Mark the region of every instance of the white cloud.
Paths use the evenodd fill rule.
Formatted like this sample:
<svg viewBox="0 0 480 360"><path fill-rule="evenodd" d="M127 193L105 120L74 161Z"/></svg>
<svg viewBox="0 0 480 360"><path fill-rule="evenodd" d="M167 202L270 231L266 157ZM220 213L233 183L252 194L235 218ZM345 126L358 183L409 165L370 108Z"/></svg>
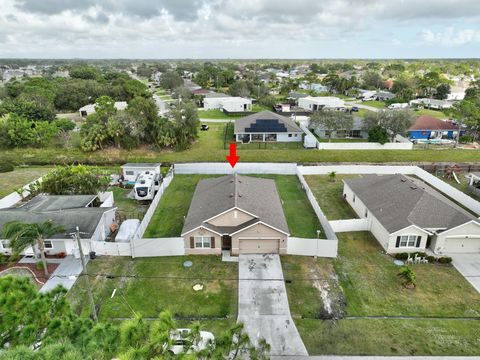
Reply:
<svg viewBox="0 0 480 360"><path fill-rule="evenodd" d="M447 46L459 46L468 44L476 42L480 42L480 30L470 29L466 29L456 30L452 27L449 27L444 30L445 31L435 32L431 30L426 30L422 31L422 37L425 42L432 44Z"/></svg>

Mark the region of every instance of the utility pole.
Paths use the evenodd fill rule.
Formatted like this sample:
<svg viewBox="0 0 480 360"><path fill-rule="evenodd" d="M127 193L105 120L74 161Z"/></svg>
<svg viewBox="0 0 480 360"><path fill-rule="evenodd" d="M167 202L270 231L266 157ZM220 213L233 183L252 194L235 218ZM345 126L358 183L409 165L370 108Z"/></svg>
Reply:
<svg viewBox="0 0 480 360"><path fill-rule="evenodd" d="M77 225L76 230L75 234L74 232L74 237L78 244L79 248L80 257L86 282L87 292L89 299L93 320L96 322L98 322L97 314L92 291L88 274L84 255L81 241L80 236L79 228Z"/></svg>

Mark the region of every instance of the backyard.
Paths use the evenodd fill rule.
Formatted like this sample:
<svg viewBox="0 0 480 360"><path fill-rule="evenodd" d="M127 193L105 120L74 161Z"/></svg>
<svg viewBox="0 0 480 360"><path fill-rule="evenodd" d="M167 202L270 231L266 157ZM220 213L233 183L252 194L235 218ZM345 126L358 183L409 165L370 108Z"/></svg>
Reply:
<svg viewBox="0 0 480 360"><path fill-rule="evenodd" d="M49 172L53 168L49 167L18 167L12 172L1 173L0 178L0 198L5 196L11 193L33 181L44 175Z"/></svg>
<svg viewBox="0 0 480 360"><path fill-rule="evenodd" d="M154 238L180 236L184 218L187 215L191 200L197 184L200 179L214 176L212 175L176 175L162 198L146 231L145 236ZM295 176L291 175L287 176L279 175L252 175L254 176L271 178L275 180L278 192L282 201L283 207L289 228L292 236L308 238L313 238L317 237L317 230L321 230L320 236L323 236L323 230L300 184Z"/></svg>
<svg viewBox="0 0 480 360"><path fill-rule="evenodd" d="M140 258L134 259L123 257L102 257L88 262L88 269L93 289L95 301L100 319L106 320L110 319L117 320L133 317L137 314L152 318L157 317L162 310L169 310L175 318L193 320L202 318L215 320L220 319L235 319L237 311L237 264L222 262L219 256L181 256L175 257ZM77 311L87 315L89 310L84 279L80 278L68 294L68 299ZM193 285L200 284L204 286L201 291L193 291ZM194 264L188 268L182 265L188 259Z"/></svg>

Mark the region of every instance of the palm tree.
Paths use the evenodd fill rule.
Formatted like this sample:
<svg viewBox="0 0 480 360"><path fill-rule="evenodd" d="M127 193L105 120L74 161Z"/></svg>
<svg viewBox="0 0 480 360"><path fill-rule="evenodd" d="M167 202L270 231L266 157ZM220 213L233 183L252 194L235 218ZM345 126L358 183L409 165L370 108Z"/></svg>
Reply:
<svg viewBox="0 0 480 360"><path fill-rule="evenodd" d="M16 255L18 254L31 245L37 258L39 252L42 261L45 275L48 279L49 275L44 251L45 249L44 240L54 235L64 231L63 227L55 225L50 219L41 223L25 223L21 221L12 221L4 224L2 235L1 237L10 240L10 245Z"/></svg>

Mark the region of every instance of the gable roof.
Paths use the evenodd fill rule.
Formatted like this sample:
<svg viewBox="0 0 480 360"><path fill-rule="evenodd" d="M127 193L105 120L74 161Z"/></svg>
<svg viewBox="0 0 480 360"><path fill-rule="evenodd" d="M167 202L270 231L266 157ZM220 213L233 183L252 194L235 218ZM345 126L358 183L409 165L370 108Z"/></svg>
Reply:
<svg viewBox="0 0 480 360"><path fill-rule="evenodd" d="M478 219L468 212L435 190L419 180L397 174L395 175L366 175L358 178L345 180L344 181L369 210L388 231L392 233L411 225L415 225L423 229L450 228L460 225L469 221Z"/></svg>
<svg viewBox="0 0 480 360"><path fill-rule="evenodd" d="M262 222L288 234L288 227L274 180L245 176L241 176L235 174L209 179L203 179L199 181L195 190L185 222L182 231L182 235L200 226L203 226L219 233L232 233L257 222ZM238 226L230 227L219 227L211 225L206 221L233 208L237 208L255 216L256 218Z"/></svg>
<svg viewBox="0 0 480 360"><path fill-rule="evenodd" d="M237 119L234 126L234 133L257 132L303 132L299 126L295 122L288 118L267 110L259 112Z"/></svg>
<svg viewBox="0 0 480 360"><path fill-rule="evenodd" d="M407 131L424 130L458 130L459 126L454 124L451 122L443 121L437 118L427 115L423 115L418 117L414 123Z"/></svg>
<svg viewBox="0 0 480 360"><path fill-rule="evenodd" d="M94 195L60 195L56 196L50 195L39 195L31 200L27 203L17 208L8 208L0 209L0 233L5 223L12 221L21 221L27 223L36 223L50 220L55 224L63 227L65 231L50 237L53 239L64 239L70 237L69 233L74 232L77 226L80 228L82 238L90 238L95 231L105 212L115 209L115 207L85 207L97 197Z"/></svg>

